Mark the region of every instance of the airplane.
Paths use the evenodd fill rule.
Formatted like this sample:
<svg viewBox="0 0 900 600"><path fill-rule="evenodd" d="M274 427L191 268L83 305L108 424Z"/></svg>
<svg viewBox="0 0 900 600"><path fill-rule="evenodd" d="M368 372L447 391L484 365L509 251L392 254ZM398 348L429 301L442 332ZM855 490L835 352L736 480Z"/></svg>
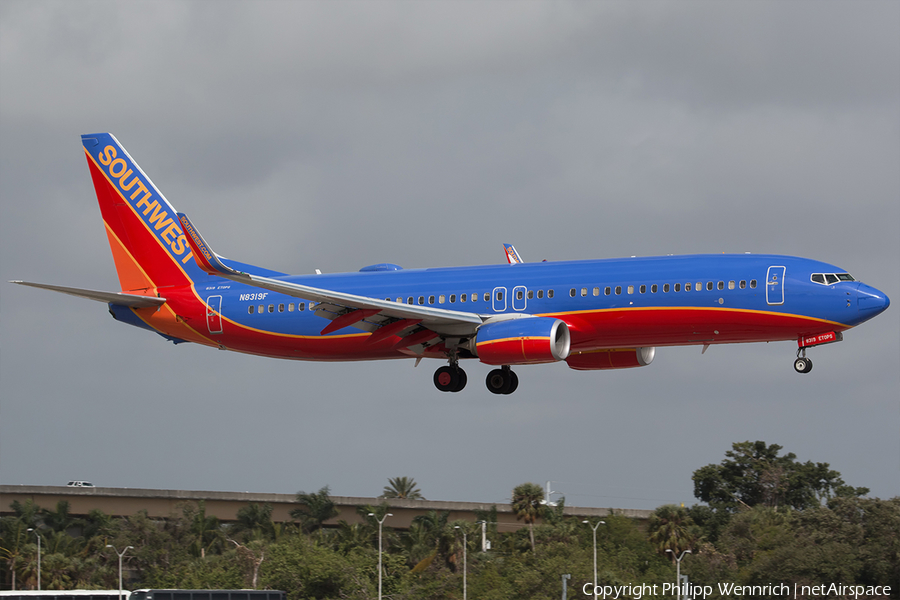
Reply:
<svg viewBox="0 0 900 600"><path fill-rule="evenodd" d="M885 293L858 281L838 266L799 257L753 254L687 255L551 262L524 262L511 244L504 244L508 264L443 268L405 269L389 262L365 266L358 272L293 276L227 259L214 252L185 214L178 213L111 133L83 134L82 142L121 287L114 292L17 281L13 282L104 302L115 320L153 331L175 344L191 342L225 350L284 359L316 361L345 361L432 358L447 362L433 374L434 387L443 392L460 392L468 383L460 363L472 359L494 367L486 377L486 389L495 394L510 394L518 388L518 377L511 367L564 361L572 370L587 371L641 367L652 363L657 347L695 345L706 351L711 345L792 340L799 344L793 366L798 373L811 372L807 349L843 340L843 332L884 312L891 302Z"/></svg>

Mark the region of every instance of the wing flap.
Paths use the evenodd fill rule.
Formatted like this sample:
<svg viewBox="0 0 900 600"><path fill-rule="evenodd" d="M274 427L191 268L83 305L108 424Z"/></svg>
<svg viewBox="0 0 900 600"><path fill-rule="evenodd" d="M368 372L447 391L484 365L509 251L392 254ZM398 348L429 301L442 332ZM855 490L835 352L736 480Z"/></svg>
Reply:
<svg viewBox="0 0 900 600"><path fill-rule="evenodd" d="M286 281L281 278L265 277L235 270L223 263L199 234L185 214L179 213L179 217L196 260L201 269L211 274L244 284L303 299L316 302L316 314L333 320L340 317L350 309L366 310L368 316L378 315L398 319L420 320L422 326L442 334L453 335L471 335L484 319L476 313L447 310L428 306L405 304L381 299L314 287ZM367 312L377 308L377 313Z"/></svg>

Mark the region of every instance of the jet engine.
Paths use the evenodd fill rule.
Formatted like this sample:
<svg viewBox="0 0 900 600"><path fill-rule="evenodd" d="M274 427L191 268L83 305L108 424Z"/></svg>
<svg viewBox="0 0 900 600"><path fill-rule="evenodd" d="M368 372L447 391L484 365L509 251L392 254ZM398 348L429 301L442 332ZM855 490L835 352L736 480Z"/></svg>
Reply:
<svg viewBox="0 0 900 600"><path fill-rule="evenodd" d="M493 365L511 365L545 363L564 360L569 356L570 344L570 335L568 327L563 321L547 317L527 317L486 323L479 328L473 344L469 345L482 363Z"/></svg>
<svg viewBox="0 0 900 600"><path fill-rule="evenodd" d="M649 365L655 357L655 347L640 347L638 348L631 348L611 349L588 351L570 355L566 359L568 366L575 370L597 370L630 368Z"/></svg>

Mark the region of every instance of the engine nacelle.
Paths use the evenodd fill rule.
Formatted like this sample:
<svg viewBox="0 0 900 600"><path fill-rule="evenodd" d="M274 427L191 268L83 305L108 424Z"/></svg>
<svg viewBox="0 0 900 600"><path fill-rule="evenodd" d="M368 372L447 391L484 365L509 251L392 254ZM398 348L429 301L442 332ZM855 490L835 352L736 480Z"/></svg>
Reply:
<svg viewBox="0 0 900 600"><path fill-rule="evenodd" d="M479 328L473 344L475 353L482 362L491 365L513 365L546 363L564 360L569 356L570 344L570 335L568 327L563 321L547 317L527 317L486 323Z"/></svg>
<svg viewBox="0 0 900 600"><path fill-rule="evenodd" d="M639 348L631 348L613 349L589 351L568 356L566 360L569 367L576 370L597 370L631 368L649 365L655 357L655 347L641 347Z"/></svg>

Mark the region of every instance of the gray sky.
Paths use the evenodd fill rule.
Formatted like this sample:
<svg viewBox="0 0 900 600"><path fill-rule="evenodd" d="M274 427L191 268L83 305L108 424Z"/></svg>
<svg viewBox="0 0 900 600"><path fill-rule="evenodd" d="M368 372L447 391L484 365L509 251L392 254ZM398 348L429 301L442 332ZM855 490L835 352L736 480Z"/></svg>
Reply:
<svg viewBox="0 0 900 600"><path fill-rule="evenodd" d="M513 242L526 261L705 252L785 253L830 261L900 301L900 3L894 2L107 2L3 1L0 10L0 282L11 278L116 291L117 280L78 135L112 131L172 203L190 216L216 251L235 259L292 273L353 271L379 261L414 267L502 263L502 242ZM390 476L414 476L426 498L506 503L515 484L551 481L571 505L652 508L667 502L693 504L692 471L721 460L734 441L763 440L842 472L846 482L885 498L900 494L900 310L896 307L845 335L845 342L811 351L816 369L806 377L792 371L795 343L661 349L650 367L616 372L576 373L562 364L517 368L521 387L511 396L493 396L483 385L488 366L468 362L469 386L460 394L439 394L431 382L438 361L325 364L279 361L168 343L154 334L114 322L102 304L3 283L0 287L0 483L54 485L82 478L103 486L278 492L313 491L327 484L336 495L378 496Z"/></svg>

